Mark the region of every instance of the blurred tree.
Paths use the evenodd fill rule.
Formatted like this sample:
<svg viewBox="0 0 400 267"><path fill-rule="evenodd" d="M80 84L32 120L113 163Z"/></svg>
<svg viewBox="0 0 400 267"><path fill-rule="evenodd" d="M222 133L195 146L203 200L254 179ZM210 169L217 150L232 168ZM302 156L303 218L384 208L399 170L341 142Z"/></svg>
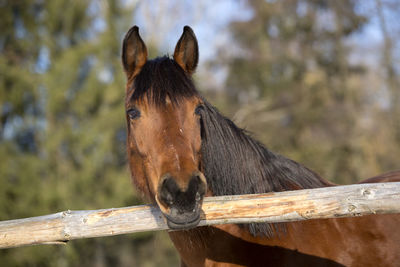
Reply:
<svg viewBox="0 0 400 267"><path fill-rule="evenodd" d="M0 220L34 216L69 209L93 209L134 205L140 202L133 192L125 162L125 126L123 105L125 77L120 66L120 39L129 27L133 10L118 1L8 1L1 4L0 68L1 72L0 89L0 209ZM3 266L27 265L32 266L157 266L161 263L169 265L177 264L176 254L165 233L145 233L129 236L74 241L64 247L42 246L4 250L0 251L0 260ZM153 248L157 246L157 254L151 255Z"/></svg>
<svg viewBox="0 0 400 267"><path fill-rule="evenodd" d="M259 138L274 150L295 159L316 170L323 175L340 183L349 183L371 176L388 169L395 162L389 156L394 144L388 135L376 134L376 129L366 122L373 120L379 123L371 114L371 98L368 91L363 88L363 81L368 73L367 66L356 63L351 60L353 46L349 40L354 35L360 32L368 19L357 11L356 1L296 0L272 1L255 0L246 2L253 13L252 19L231 23L233 37L238 45L234 52L221 51L222 60L229 65L226 89L231 101L228 108L231 113L235 111L235 119L240 124L259 134ZM388 141L388 145L381 143L382 137ZM383 129L388 130L384 124L378 124Z"/></svg>
<svg viewBox="0 0 400 267"><path fill-rule="evenodd" d="M390 96L390 107L389 111L393 119L390 124L394 127L397 142L400 143L400 120L397 118L400 118L400 79L399 74L400 70L398 69L399 61L396 65L396 56L394 50L396 41L394 36L398 36L398 32L394 31L391 32L387 24L387 19L384 14L385 9L390 9L396 12L400 12L400 3L397 1L388 1L384 2L381 0L375 0L377 14L379 21L379 25L383 38L383 46L381 54L382 57L381 64L384 74L385 80L384 86L386 86L389 91ZM392 24L392 29L396 27L399 32L400 29L398 21Z"/></svg>

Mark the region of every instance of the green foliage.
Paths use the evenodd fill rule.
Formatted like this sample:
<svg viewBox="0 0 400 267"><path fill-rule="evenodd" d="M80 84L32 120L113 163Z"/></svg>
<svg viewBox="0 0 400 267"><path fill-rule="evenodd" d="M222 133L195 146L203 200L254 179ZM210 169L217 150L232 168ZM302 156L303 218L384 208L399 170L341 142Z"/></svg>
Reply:
<svg viewBox="0 0 400 267"><path fill-rule="evenodd" d="M129 19L134 11L130 9L123 9L123 5L116 1L39 1L11 1L1 6L0 13L3 19L1 24L0 89L0 220L36 216L71 209L93 209L117 207L139 204L140 200L134 193L126 163L125 147L126 129L124 115L125 76L120 66L120 38L129 27ZM144 233L135 235L74 241L65 246L41 246L4 250L0 251L1 266L155 266L161 263L176 265L177 256L165 233ZM148 255L157 246L157 255Z"/></svg>

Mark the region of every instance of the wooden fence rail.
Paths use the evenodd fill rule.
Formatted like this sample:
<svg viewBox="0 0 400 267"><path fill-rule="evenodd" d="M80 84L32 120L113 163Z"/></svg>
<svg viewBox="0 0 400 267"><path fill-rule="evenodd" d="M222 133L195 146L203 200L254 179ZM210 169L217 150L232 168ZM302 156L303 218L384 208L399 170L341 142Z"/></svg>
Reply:
<svg viewBox="0 0 400 267"><path fill-rule="evenodd" d="M200 225L207 225L233 223L266 222L284 222L315 219L360 216L364 215L390 213L400 213L400 182L393 183L363 184L272 193L251 195L209 197L204 200L202 218ZM161 213L158 208L148 205L96 210L72 211L66 211L44 216L5 221L0 222L0 248L7 248L27 245L63 243L73 239L107 236L146 231L163 230L168 228Z"/></svg>

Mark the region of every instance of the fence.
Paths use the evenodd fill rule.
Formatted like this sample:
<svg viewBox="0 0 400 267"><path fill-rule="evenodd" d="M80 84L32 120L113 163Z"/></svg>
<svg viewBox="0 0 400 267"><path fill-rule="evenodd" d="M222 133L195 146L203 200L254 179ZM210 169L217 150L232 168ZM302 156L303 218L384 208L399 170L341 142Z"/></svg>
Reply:
<svg viewBox="0 0 400 267"><path fill-rule="evenodd" d="M202 219L199 226L232 223L269 222L286 222L303 220L359 216L375 214L400 213L400 182L392 183L362 184L311 189L273 193L249 195L226 196L212 197L205 198L202 208ZM61 244L74 239L116 235L147 231L164 230L168 228L159 209L150 205L98 210L66 211L44 216L5 221L0 222L0 248L6 248L37 244Z"/></svg>

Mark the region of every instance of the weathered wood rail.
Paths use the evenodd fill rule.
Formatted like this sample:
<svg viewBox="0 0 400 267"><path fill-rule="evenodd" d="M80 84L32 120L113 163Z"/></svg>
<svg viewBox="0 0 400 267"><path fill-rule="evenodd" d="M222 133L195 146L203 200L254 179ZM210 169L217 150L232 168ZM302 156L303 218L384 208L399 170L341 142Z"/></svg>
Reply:
<svg viewBox="0 0 400 267"><path fill-rule="evenodd" d="M316 219L359 216L373 214L400 213L400 182L392 183L362 184L303 190L251 195L209 197L204 200L202 218L200 225L207 225L231 223L270 222L283 222ZM146 231L163 230L168 228L161 213L158 208L148 205L98 210L76 211L66 211L44 216L0 222L0 248L7 248L27 245L63 243L74 239L116 235L130 233Z"/></svg>

